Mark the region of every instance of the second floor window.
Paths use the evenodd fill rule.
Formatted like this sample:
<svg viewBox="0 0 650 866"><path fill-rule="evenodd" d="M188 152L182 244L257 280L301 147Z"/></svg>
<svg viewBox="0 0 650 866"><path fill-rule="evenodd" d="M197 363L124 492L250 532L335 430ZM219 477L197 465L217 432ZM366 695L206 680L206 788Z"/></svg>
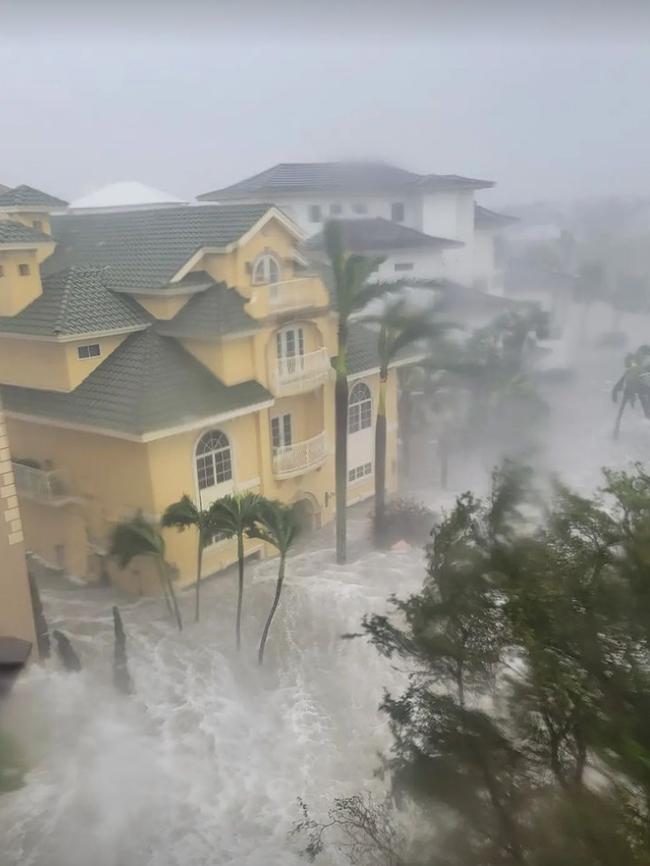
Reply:
<svg viewBox="0 0 650 866"><path fill-rule="evenodd" d="M288 446L292 444L292 422L291 413L273 417L271 420L272 443L274 450L283 446Z"/></svg>
<svg viewBox="0 0 650 866"><path fill-rule="evenodd" d="M321 205L310 205L309 208L309 218L311 222L321 222L322 218Z"/></svg>
<svg viewBox="0 0 650 866"><path fill-rule="evenodd" d="M273 283L277 283L280 278L280 267L277 259L272 254L266 253L257 259L253 266L252 277L252 282L256 285Z"/></svg>
<svg viewBox="0 0 650 866"><path fill-rule="evenodd" d="M29 264L19 264L18 267L18 271L20 276L26 276L30 274L30 268Z"/></svg>
<svg viewBox="0 0 650 866"><path fill-rule="evenodd" d="M364 203L357 203L352 205L352 209L354 213L359 215L363 215L367 214L367 205Z"/></svg>
<svg viewBox="0 0 650 866"><path fill-rule="evenodd" d="M348 433L354 433L366 428L370 428L372 424L372 399L369 387L364 383L356 383L352 389L349 396L348 411Z"/></svg>
<svg viewBox="0 0 650 866"><path fill-rule="evenodd" d="M342 211L342 205L337 203L332 203L329 208L331 216L337 216L341 215Z"/></svg>
<svg viewBox="0 0 650 866"><path fill-rule="evenodd" d="M42 231L43 229L43 225L42 221L38 220L34 220L33 223L33 228L38 231Z"/></svg>
<svg viewBox="0 0 650 866"><path fill-rule="evenodd" d="M232 460L230 444L227 435L219 430L212 430L202 436L198 443L196 450L196 466L198 485L201 490L232 480Z"/></svg>
<svg viewBox="0 0 650 866"><path fill-rule="evenodd" d="M400 202L396 202L391 204L391 220L398 222L403 222L405 217L405 208L404 203Z"/></svg>
<svg viewBox="0 0 650 866"><path fill-rule="evenodd" d="M97 342L96 344L83 345L78 347L78 358L83 360L101 356L100 355L100 346Z"/></svg>
<svg viewBox="0 0 650 866"><path fill-rule="evenodd" d="M394 268L395 272L406 271L413 271L414 267L413 263L401 262L403 263L395 263Z"/></svg>

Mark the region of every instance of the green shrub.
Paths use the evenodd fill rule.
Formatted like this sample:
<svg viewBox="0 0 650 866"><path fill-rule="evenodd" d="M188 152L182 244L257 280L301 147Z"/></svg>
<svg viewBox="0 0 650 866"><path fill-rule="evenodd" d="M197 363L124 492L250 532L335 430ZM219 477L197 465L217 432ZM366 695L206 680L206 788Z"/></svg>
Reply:
<svg viewBox="0 0 650 866"><path fill-rule="evenodd" d="M427 543L435 520L434 512L423 504L412 499L406 498L395 498L386 503L385 518L381 539L381 547L388 548L401 540L415 546L421 546ZM374 512L372 517L374 530L375 517Z"/></svg>

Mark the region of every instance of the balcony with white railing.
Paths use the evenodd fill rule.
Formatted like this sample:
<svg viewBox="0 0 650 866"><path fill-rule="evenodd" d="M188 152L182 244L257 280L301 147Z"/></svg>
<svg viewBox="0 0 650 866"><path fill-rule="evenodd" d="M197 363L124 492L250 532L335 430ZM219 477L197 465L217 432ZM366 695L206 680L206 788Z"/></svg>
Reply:
<svg viewBox="0 0 650 866"><path fill-rule="evenodd" d="M327 381L332 371L330 360L327 350L323 347L314 351L304 354L278 358L275 367L271 371L271 386L276 396L287 396L315 388Z"/></svg>
<svg viewBox="0 0 650 866"><path fill-rule="evenodd" d="M57 505L62 505L72 502L78 502L82 499L71 492L67 476L62 470L46 469L19 462L13 462L12 464L16 488L18 495L46 504Z"/></svg>
<svg viewBox="0 0 650 866"><path fill-rule="evenodd" d="M325 433L321 433L307 440L277 447L273 449L273 474L278 479L289 478L315 469L323 463L326 457Z"/></svg>
<svg viewBox="0 0 650 866"><path fill-rule="evenodd" d="M247 306L247 312L254 317L264 317L295 310L327 307L329 303L328 293L320 278L313 276L303 276L277 282L254 286L250 302Z"/></svg>

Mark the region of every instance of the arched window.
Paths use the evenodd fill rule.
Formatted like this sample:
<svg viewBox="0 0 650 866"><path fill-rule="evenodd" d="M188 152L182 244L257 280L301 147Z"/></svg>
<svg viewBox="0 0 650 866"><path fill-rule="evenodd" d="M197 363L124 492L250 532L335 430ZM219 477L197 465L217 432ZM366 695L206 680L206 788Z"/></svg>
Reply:
<svg viewBox="0 0 650 866"><path fill-rule="evenodd" d="M196 466L199 489L202 490L232 480L232 463L230 443L227 437L222 431L212 430L203 435L196 446Z"/></svg>
<svg viewBox="0 0 650 866"><path fill-rule="evenodd" d="M262 284L275 283L279 281L280 277L280 267L277 259L271 253L263 253L256 261L253 267L252 278L252 282L257 285Z"/></svg>
<svg viewBox="0 0 650 866"><path fill-rule="evenodd" d="M370 389L365 383L359 382L352 389L349 396L348 413L348 433L353 433L372 426L372 399Z"/></svg>

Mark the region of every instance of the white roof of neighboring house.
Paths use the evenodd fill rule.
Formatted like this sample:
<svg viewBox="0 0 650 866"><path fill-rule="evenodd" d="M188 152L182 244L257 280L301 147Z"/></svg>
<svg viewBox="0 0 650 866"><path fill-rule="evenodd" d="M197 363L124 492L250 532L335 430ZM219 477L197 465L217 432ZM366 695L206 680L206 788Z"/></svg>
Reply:
<svg viewBox="0 0 650 866"><path fill-rule="evenodd" d="M146 209L187 204L185 201L173 195L146 185L136 181L125 181L107 185L84 196L79 197L70 203L69 209L73 211L99 211L103 212L118 211L129 209Z"/></svg>

